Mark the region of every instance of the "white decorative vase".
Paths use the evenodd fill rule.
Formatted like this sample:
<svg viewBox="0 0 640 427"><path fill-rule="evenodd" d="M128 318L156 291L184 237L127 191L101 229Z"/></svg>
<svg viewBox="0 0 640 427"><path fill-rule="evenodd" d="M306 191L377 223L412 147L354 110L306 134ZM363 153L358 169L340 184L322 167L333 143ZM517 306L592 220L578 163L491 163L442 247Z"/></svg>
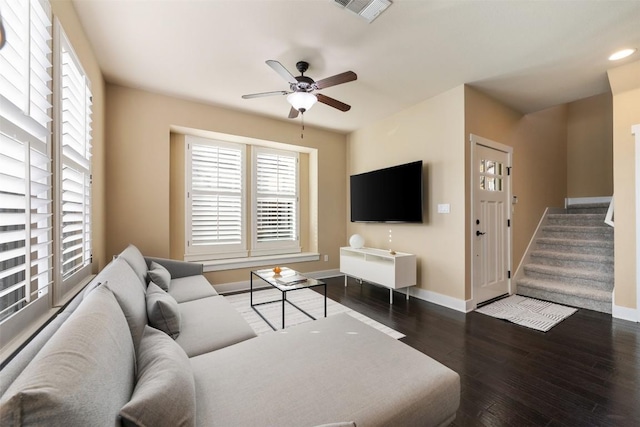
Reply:
<svg viewBox="0 0 640 427"><path fill-rule="evenodd" d="M361 235L357 234L355 234L350 237L349 242L349 243L352 248L358 249L363 247L364 245L364 239Z"/></svg>

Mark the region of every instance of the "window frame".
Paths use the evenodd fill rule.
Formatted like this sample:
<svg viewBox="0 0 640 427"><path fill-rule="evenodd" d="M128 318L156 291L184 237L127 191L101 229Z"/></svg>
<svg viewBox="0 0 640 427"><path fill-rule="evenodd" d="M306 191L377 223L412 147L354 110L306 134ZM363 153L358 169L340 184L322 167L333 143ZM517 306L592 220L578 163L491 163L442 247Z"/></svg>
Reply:
<svg viewBox="0 0 640 427"><path fill-rule="evenodd" d="M248 257L246 223L247 210L246 203L246 145L242 144L194 136L186 134L185 139L185 238L184 246L185 250L184 259L188 261L200 261ZM193 185L193 144L226 149L236 150L240 152L240 228L240 242L236 244L217 244L197 246L193 244L193 198L194 194ZM213 191L209 194L216 194L223 195L229 193L222 191Z"/></svg>
<svg viewBox="0 0 640 427"><path fill-rule="evenodd" d="M251 256L257 256L287 254L292 254L301 252L300 238L300 174L299 153L295 151L270 148L258 146L252 146L251 179L251 249ZM258 238L259 231L258 220L258 199L262 197L268 197L266 193L264 194L258 192L258 180L259 176L258 162L261 155L284 157L294 158L295 166L294 178L295 182L295 194L291 195L284 192L273 192L269 196L293 200L295 212L294 217L295 224L293 232L295 237L294 239L280 239L268 242L260 242Z"/></svg>
<svg viewBox="0 0 640 427"><path fill-rule="evenodd" d="M235 269L261 265L270 261L290 262L317 261L319 256L316 252L303 253L301 242L301 214L302 216L300 189L301 182L300 169L300 150L287 149L287 144L262 141L244 141L242 137L223 134L208 136L182 131L179 132L184 136L184 209L184 260L203 262L207 271ZM242 172L242 199L243 203L242 230L244 245L240 249L221 246L217 248L196 248L190 244L192 229L191 195L192 187L192 156L189 148L193 142L216 146L217 145L243 149ZM258 153L276 153L296 158L296 174L295 193L296 214L295 239L283 242L273 242L263 245L257 245L255 220L256 216L255 157Z"/></svg>
<svg viewBox="0 0 640 427"><path fill-rule="evenodd" d="M0 321L3 332L0 336L0 348L4 349L9 342L33 328L41 319L46 318L51 312L56 285L54 278L53 247L55 239L53 234L54 198L53 181L54 177L52 147L52 119L53 111L51 91L53 84L53 66L51 62L53 47L52 23L53 17L51 6L47 0L32 0L27 2L17 1L11 6L6 2L2 3L3 11L14 10L16 5L25 8L18 14L27 19L17 31L24 36L18 55L24 61L16 66L15 54L12 60L5 56L6 49L13 49L9 38L0 55L0 64L3 68L9 64L16 70L22 68L21 85L16 86L3 75L0 82L0 127L8 144L14 143L24 145L24 157L20 159L5 153L10 163L22 162L24 174L13 175L25 183L24 198L25 202L24 209L14 207L9 210L24 210L24 247L24 263L17 265L24 265L24 286L26 304ZM33 156L40 157L37 165L32 162ZM11 271L11 267L3 267L2 274ZM6 191L6 194L21 195L13 191ZM20 239L7 241L15 244ZM34 182L35 175L40 176Z"/></svg>
<svg viewBox="0 0 640 427"><path fill-rule="evenodd" d="M54 123L55 179L54 193L56 210L55 232L54 237L56 266L55 271L56 283L53 301L58 302L92 273L93 264L92 249L92 195L91 191L92 181L92 141L91 128L92 104L91 83L61 24L58 19L54 18L53 26L54 56L54 83L53 87L54 99ZM64 265L63 229L64 225L63 192L64 169L65 165L71 165L80 171L85 182L82 189L85 197L82 203L82 216L84 217L82 233L82 266L65 277ZM65 67L62 49L66 50L75 72L79 73L79 78L83 83L83 99L77 100L83 104L77 107L85 111L83 142L84 156L80 155L81 159L74 160L64 155L64 82ZM87 165L81 165L82 161L86 161Z"/></svg>

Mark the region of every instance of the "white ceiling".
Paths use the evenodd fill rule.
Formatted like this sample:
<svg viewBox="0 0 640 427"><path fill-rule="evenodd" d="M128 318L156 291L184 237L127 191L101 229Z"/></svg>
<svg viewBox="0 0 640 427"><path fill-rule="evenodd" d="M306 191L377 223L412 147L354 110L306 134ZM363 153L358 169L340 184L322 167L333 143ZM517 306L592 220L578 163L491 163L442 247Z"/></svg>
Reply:
<svg viewBox="0 0 640 427"><path fill-rule="evenodd" d="M280 61L293 75L299 75L294 64L302 59L311 63L307 75L317 80L350 70L359 75L356 81L325 89L321 93L351 105L350 112L342 112L319 103L304 115L307 124L343 132L352 131L464 83L471 85L525 113L609 91L606 70L619 65L606 60L610 53L622 47L640 47L640 0L613 1L567 0L446 1L396 0L373 24L337 5L331 0L72 0L108 83L109 82L286 120L290 108L284 95L245 100L240 95L289 89L287 82L264 63L269 59ZM637 53L619 64L640 59Z"/></svg>

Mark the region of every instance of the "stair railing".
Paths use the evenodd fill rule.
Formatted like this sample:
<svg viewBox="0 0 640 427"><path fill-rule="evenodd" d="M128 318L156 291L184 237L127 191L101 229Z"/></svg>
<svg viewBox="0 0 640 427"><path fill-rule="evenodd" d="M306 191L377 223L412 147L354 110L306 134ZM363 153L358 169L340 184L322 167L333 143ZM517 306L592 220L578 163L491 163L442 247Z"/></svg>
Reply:
<svg viewBox="0 0 640 427"><path fill-rule="evenodd" d="M614 199L613 195L612 195L610 204L609 205L605 218L604 223L612 227L614 227Z"/></svg>

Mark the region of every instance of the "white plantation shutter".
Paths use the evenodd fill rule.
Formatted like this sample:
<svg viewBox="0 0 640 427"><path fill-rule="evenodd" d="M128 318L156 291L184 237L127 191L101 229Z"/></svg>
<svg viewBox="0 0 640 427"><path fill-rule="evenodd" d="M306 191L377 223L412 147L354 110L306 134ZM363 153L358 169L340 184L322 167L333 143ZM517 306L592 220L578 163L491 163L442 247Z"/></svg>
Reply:
<svg viewBox="0 0 640 427"><path fill-rule="evenodd" d="M78 273L75 281L89 274L91 259L91 177L91 127L92 99L88 80L62 29L59 27L60 96L60 120L58 140L60 172L60 201L59 205L60 219L60 228L61 264L60 273L63 281Z"/></svg>
<svg viewBox="0 0 640 427"><path fill-rule="evenodd" d="M187 254L216 254L220 257L229 257L246 256L246 248L244 226L244 163L245 149L243 145L220 142L188 136L187 145L188 192L187 197Z"/></svg>
<svg viewBox="0 0 640 427"><path fill-rule="evenodd" d="M32 0L31 4L30 61L29 65L30 69L29 115L44 127L48 126L51 121L51 71L52 67L51 58L51 22L50 13L39 0Z"/></svg>
<svg viewBox="0 0 640 427"><path fill-rule="evenodd" d="M15 105L22 111L27 111L29 79L29 52L30 48L29 37L30 28L29 15L30 3L23 0L1 0L0 5L0 11L3 17L3 23L5 28L7 43L0 52L0 93L10 102Z"/></svg>
<svg viewBox="0 0 640 427"><path fill-rule="evenodd" d="M271 253L277 253L299 251L298 226L298 153L292 152L255 147L254 152L254 214L254 254Z"/></svg>
<svg viewBox="0 0 640 427"><path fill-rule="evenodd" d="M23 308L30 302L48 293L48 288L52 282L52 223L51 200L51 163L48 144L21 134L13 135L4 132L12 127L5 122L1 125L0 144L2 148L0 158L0 320L4 320L8 316Z"/></svg>
<svg viewBox="0 0 640 427"><path fill-rule="evenodd" d="M0 162L0 321L8 321L10 316L26 307L33 307L32 316L49 308L47 296L52 282L52 183L50 138L51 104L51 14L48 2L37 0L0 0L0 7L8 41L0 53Z"/></svg>

